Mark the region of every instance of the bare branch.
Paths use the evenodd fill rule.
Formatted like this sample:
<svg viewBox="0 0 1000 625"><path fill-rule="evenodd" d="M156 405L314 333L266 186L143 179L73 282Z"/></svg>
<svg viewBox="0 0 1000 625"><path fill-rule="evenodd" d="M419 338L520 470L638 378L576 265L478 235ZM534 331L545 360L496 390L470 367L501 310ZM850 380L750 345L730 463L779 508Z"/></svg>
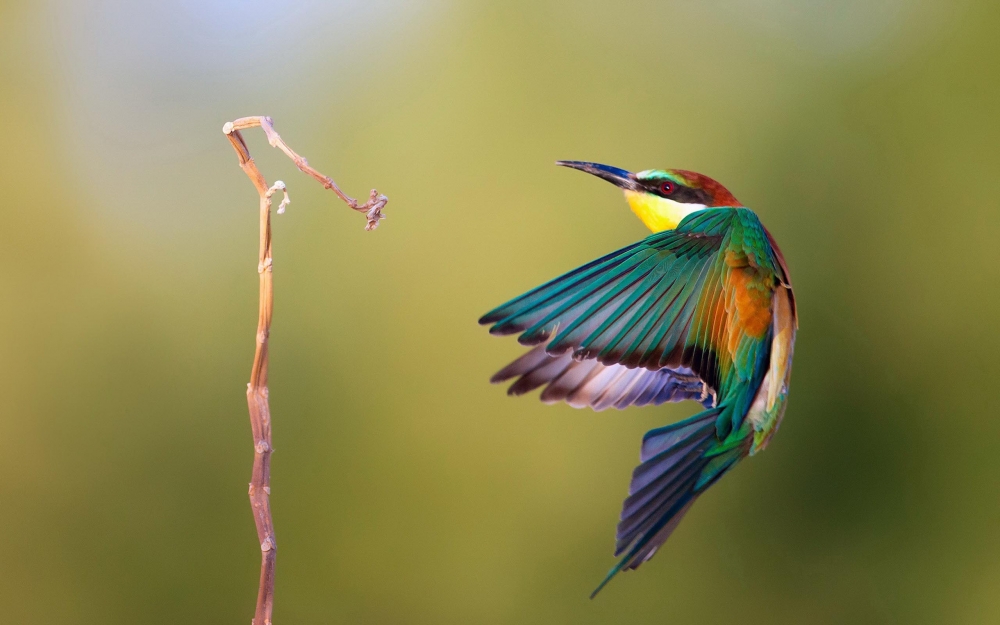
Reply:
<svg viewBox="0 0 1000 625"><path fill-rule="evenodd" d="M332 178L323 174L310 166L306 159L291 149L274 129L272 118L265 116L252 116L238 119L225 125L223 131L233 143L242 163L244 158L249 159L249 152L239 132L243 129L259 127L264 131L270 145L281 150L293 161L298 169L314 178L326 188L331 190L352 209L365 214L367 221L366 230L373 230L384 217L382 210L388 201L386 196L378 193L376 189L371 189L368 201L362 204L342 191ZM241 146L235 145L238 140ZM235 141L232 135L236 135Z"/></svg>
<svg viewBox="0 0 1000 625"><path fill-rule="evenodd" d="M274 130L271 118L262 116L241 118L225 124L223 130L238 155L240 166L254 185L259 195L260 240L258 269L259 277L259 310L255 352L250 381L247 386L247 398L254 444L254 459L249 495L261 550L261 570L258 594L253 625L272 625L275 557L277 550L269 501L270 491L270 458L273 451L267 382L269 361L268 347L273 305L272 259L270 211L274 194L281 190L283 197L276 211L283 213L290 200L285 184L278 180L271 187L257 168L240 130L261 126L273 148L277 147L290 157L299 169L316 179L326 188L331 189L352 209L365 213L367 220L366 230L373 230L384 216L381 212L388 199L373 189L368 202L359 205L357 201L343 193L333 180L310 167L304 158L291 150Z"/></svg>

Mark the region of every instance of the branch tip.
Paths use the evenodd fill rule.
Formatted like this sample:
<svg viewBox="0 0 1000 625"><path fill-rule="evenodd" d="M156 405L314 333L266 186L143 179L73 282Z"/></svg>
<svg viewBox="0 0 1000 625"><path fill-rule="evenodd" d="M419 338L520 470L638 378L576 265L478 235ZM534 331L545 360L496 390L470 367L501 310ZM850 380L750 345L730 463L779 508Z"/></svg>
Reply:
<svg viewBox="0 0 1000 625"><path fill-rule="evenodd" d="M278 214L283 214L288 204L290 204L290 199L284 182L279 180L274 183L274 184L268 191L265 197L270 198L277 190L281 190L283 193L283 198L279 204L277 211Z"/></svg>
<svg viewBox="0 0 1000 625"><path fill-rule="evenodd" d="M241 166L252 160L239 130L260 127L266 135L269 145L282 151L291 159L298 169L312 177L326 188L331 190L352 209L365 214L367 231L374 230L378 225L379 221L385 217L382 212L388 201L387 196L380 194L373 189L367 202L362 205L355 199L345 194L334 181L309 165L307 159L293 151L273 128L273 120L268 116L252 116L238 119L225 125L224 129L240 156ZM290 202L287 191L276 211L281 215ZM274 192L275 186L268 191L268 199ZM283 185L279 189L284 190Z"/></svg>

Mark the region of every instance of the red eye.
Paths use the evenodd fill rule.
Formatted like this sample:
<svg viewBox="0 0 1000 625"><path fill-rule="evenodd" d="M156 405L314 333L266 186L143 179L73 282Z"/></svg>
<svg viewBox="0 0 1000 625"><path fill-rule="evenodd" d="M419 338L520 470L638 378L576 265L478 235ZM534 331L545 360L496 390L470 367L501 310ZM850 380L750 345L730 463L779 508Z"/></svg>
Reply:
<svg viewBox="0 0 1000 625"><path fill-rule="evenodd" d="M660 184L659 190L660 188L661 193L665 194L670 194L674 192L676 187L674 183L669 181L665 181Z"/></svg>

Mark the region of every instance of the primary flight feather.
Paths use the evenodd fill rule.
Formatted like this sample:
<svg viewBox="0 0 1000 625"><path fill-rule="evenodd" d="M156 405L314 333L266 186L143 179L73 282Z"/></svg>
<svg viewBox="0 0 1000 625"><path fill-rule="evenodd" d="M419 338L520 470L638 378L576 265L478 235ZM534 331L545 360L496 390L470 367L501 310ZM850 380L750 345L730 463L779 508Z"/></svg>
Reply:
<svg viewBox="0 0 1000 625"><path fill-rule="evenodd" d="M590 162L560 161L561 165L592 173L622 188L632 210L653 233L649 237L578 268L492 310L480 319L494 335L519 334L518 342L535 347L493 376L492 382L514 381L508 392L516 396L544 386L540 399L600 410L687 400L699 401L705 410L685 420L646 433L618 526L615 556L622 556L591 596L622 570L636 568L654 555L696 499L740 460L763 449L780 424L786 406L797 321L795 301L785 261L773 238L757 217L720 184L707 176L684 170L648 170L636 173Z"/></svg>

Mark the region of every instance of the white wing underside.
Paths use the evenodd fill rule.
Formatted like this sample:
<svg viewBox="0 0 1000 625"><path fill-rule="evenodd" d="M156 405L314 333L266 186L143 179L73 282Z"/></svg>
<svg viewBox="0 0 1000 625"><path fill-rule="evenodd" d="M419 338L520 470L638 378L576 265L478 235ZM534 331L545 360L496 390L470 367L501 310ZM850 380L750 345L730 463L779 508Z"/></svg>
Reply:
<svg viewBox="0 0 1000 625"><path fill-rule="evenodd" d="M570 351L560 355L548 355L543 344L530 350L492 377L491 382L498 383L517 378L508 390L509 395L520 395L544 386L540 399L548 404L563 401L576 408L589 407L598 411L612 407L622 409L632 405L641 406L688 400L697 401L707 408L714 407L716 399L715 392L688 368L650 370L643 368L628 368L621 364L604 365L594 359L575 360Z"/></svg>

